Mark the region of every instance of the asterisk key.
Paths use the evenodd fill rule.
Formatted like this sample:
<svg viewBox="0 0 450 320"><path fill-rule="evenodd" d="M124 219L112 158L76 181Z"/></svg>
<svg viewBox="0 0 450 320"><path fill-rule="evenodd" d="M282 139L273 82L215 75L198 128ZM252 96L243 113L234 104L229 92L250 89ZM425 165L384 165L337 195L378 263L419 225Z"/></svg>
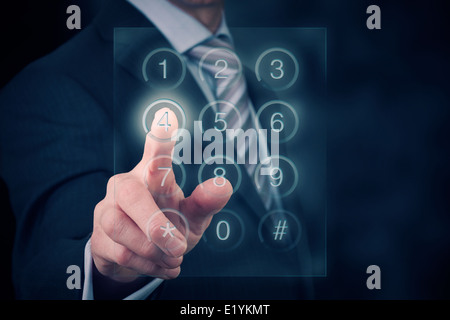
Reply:
<svg viewBox="0 0 450 320"><path fill-rule="evenodd" d="M170 222L167 222L166 225L166 227L162 226L159 228L165 231L164 232L163 237L165 238L169 233L170 237L174 237L174 233L173 235L172 230L175 230L176 228L175 226L171 227L170 226Z"/></svg>

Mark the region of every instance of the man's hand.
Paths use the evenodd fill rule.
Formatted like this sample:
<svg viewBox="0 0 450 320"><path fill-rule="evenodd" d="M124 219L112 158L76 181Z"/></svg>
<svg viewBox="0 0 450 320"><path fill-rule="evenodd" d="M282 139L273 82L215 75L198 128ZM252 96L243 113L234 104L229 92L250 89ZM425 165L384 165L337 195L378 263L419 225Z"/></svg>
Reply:
<svg viewBox="0 0 450 320"><path fill-rule="evenodd" d="M94 225L91 240L91 252L96 267L100 273L117 281L126 282L132 281L140 274L171 280L179 275L183 256L197 244L215 213L219 212L227 203L233 191L230 183L225 179L217 183L210 179L199 185L187 199L176 182L172 167L172 157L175 140L170 138L176 135L178 124L175 114L167 107L156 112L150 132L147 136L142 159L131 172L115 175L109 180L105 198L97 204L94 213ZM186 240L184 220L178 216L165 214L159 209L172 208L182 213L188 222L189 232ZM162 125L160 120L165 117L163 123L171 125Z"/></svg>

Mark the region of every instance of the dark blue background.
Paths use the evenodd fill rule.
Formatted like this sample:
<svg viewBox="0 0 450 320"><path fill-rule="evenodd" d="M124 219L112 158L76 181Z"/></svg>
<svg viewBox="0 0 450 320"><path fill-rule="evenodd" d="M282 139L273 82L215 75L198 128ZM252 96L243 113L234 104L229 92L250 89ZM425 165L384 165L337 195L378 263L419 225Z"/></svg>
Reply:
<svg viewBox="0 0 450 320"><path fill-rule="evenodd" d="M448 37L449 23L448 19L449 5L446 1L365 1L305 0L289 1L227 0L227 23L233 27L326 27L328 34L328 258L328 277L316 279L316 298L337 299L357 298L410 299L450 298L450 274L450 178L448 140L450 136L449 121L449 92L447 76L450 72ZM64 0L38 1L25 0L0 4L0 36L2 40L0 86L6 83L28 63L49 52L78 32L66 30L66 7L72 3L81 6L83 27L91 20L101 1ZM1 182L0 195L2 222L1 242L2 252L1 274L7 279L10 272L9 257L14 222L7 203L7 191ZM382 289L370 291L366 287L366 267L372 264L380 265L382 275ZM382 13L382 30L368 30L366 26L366 8L373 3L379 5ZM2 283L2 296L12 298L11 291L5 290Z"/></svg>

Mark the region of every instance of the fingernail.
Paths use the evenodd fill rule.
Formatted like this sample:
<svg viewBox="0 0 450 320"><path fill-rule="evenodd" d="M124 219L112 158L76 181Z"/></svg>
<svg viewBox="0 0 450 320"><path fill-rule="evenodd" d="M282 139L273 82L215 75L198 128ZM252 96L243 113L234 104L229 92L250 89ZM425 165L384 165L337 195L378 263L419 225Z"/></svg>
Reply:
<svg viewBox="0 0 450 320"><path fill-rule="evenodd" d="M176 237L171 237L166 243L166 249L169 253L171 255L174 257L178 257L183 255L186 250L187 247L186 242Z"/></svg>
<svg viewBox="0 0 450 320"><path fill-rule="evenodd" d="M150 132L156 137L160 139L167 139L171 138L174 131L178 128L178 124L176 116L173 111L166 107L164 107L156 112L151 126Z"/></svg>

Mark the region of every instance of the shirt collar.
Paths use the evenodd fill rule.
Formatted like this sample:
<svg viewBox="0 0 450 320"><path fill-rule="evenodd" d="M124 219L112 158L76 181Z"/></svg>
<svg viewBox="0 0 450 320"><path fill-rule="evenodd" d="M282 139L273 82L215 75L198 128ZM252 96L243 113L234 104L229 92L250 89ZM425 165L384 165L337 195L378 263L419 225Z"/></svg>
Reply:
<svg viewBox="0 0 450 320"><path fill-rule="evenodd" d="M178 52L182 54L199 44L215 36L223 36L227 38L231 41L232 37L226 24L224 13L222 16L221 22L217 32L213 34L197 20L174 5L166 0L127 0L132 4L157 27L160 31L174 48Z"/></svg>

